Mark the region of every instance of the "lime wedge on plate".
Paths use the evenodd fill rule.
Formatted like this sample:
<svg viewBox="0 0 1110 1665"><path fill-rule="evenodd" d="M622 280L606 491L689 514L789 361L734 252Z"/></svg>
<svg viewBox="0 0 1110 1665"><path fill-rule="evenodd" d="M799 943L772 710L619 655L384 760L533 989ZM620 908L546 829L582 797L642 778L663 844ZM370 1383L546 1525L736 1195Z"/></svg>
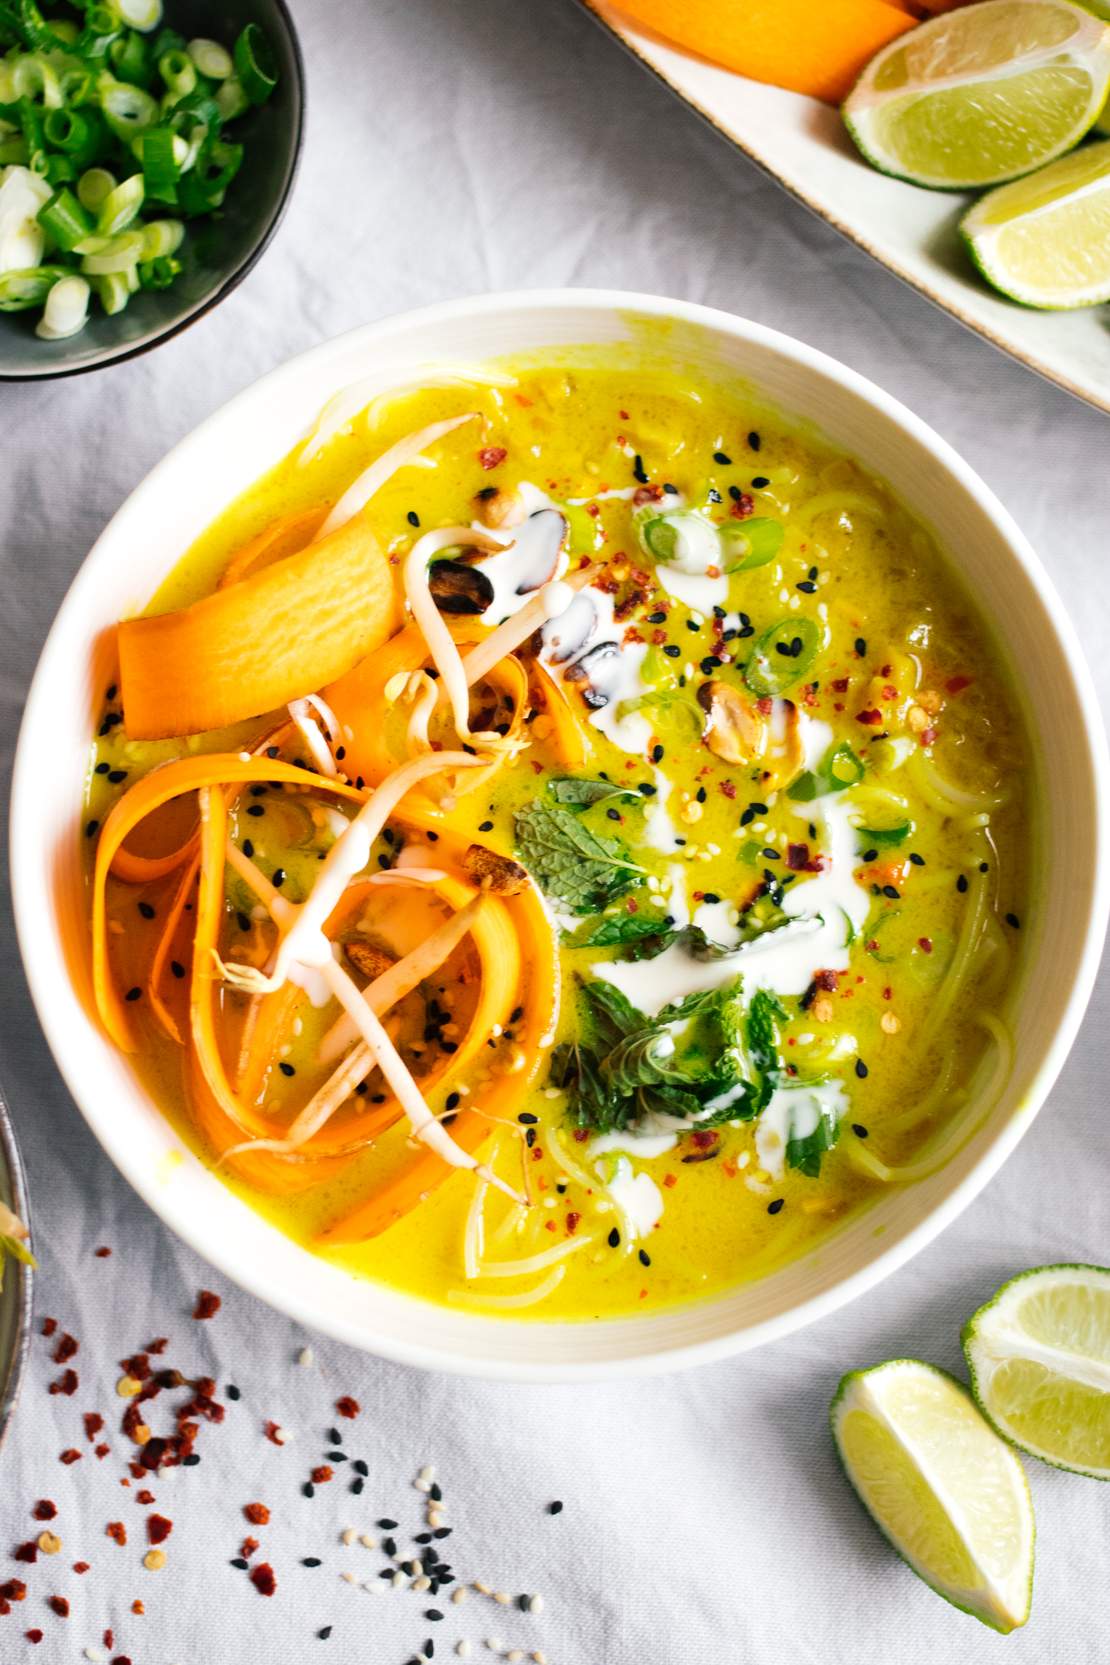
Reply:
<svg viewBox="0 0 1110 1665"><path fill-rule="evenodd" d="M1087 145L1028 177L997 188L983 197L963 218L960 228L975 264L992 285L1014 300L1043 309L1073 309L1110 300L1110 141Z"/></svg>
<svg viewBox="0 0 1110 1665"><path fill-rule="evenodd" d="M1034 1545L1034 1518L1025 1474L1015 1454L987 1425L964 1388L945 1372L916 1360L896 1360L843 1377L831 1407L832 1432L847 1475L871 1516L909 1566L943 1598L997 1630L1007 1633L1026 1622L1030 1609Z"/></svg>
<svg viewBox="0 0 1110 1665"><path fill-rule="evenodd" d="M1023 1450L1060 1468L1101 1479L1110 1479L1110 1270L1080 1264L1037 1268L1011 1280L964 1326L963 1341L976 1401L999 1432Z"/></svg>
<svg viewBox="0 0 1110 1665"><path fill-rule="evenodd" d="M1097 120L1110 88L1110 27L1069 0L983 0L977 5L932 19L884 48L869 64L843 106L844 121L862 154L880 170L925 186L949 189L990 186L1023 175L1070 150Z"/></svg>

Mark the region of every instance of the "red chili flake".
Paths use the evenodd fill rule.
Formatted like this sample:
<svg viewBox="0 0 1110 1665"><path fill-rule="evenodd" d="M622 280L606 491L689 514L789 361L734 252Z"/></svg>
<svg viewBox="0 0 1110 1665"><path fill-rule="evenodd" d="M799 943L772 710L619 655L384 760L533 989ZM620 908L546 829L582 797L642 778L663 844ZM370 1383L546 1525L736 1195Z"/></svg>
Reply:
<svg viewBox="0 0 1110 1665"><path fill-rule="evenodd" d="M695 1131L691 1136L691 1141L697 1149L708 1149L717 1143L719 1136L715 1131L707 1130Z"/></svg>
<svg viewBox="0 0 1110 1665"><path fill-rule="evenodd" d="M38 1628L33 1628L25 1632L25 1636L28 1641L33 1644L39 1644L43 1639L43 1631Z"/></svg>
<svg viewBox="0 0 1110 1665"><path fill-rule="evenodd" d="M748 518L754 514L755 504L754 499L749 493L741 493L733 503L730 512L731 518L744 519Z"/></svg>
<svg viewBox="0 0 1110 1665"><path fill-rule="evenodd" d="M20 1580L13 1578L0 1585L0 1597L10 1602L22 1602L26 1596L26 1584Z"/></svg>
<svg viewBox="0 0 1110 1665"><path fill-rule="evenodd" d="M566 1227L568 1234L573 1235L577 1230L581 1220L581 1213L574 1211L570 1211L566 1217Z"/></svg>
<svg viewBox="0 0 1110 1665"><path fill-rule="evenodd" d="M57 1506L50 1500L42 1499L37 1502L32 1512L33 1518L39 1521L48 1521L54 1519L57 1515Z"/></svg>
<svg viewBox="0 0 1110 1665"><path fill-rule="evenodd" d="M326 1464L318 1466L311 1471L311 1479L314 1484L321 1484L329 1482L333 1477L333 1469Z"/></svg>
<svg viewBox="0 0 1110 1665"><path fill-rule="evenodd" d="M42 1322L42 1335L48 1338L54 1335L57 1329L57 1321L51 1317L45 1317Z"/></svg>
<svg viewBox="0 0 1110 1665"><path fill-rule="evenodd" d="M159 1514L153 1514L147 1517L146 1524L148 1540L153 1545L161 1544L169 1537L173 1530L173 1521Z"/></svg>
<svg viewBox="0 0 1110 1665"><path fill-rule="evenodd" d="M95 1446L94 1453L98 1459L102 1460L110 1453L110 1446L104 1442Z"/></svg>
<svg viewBox="0 0 1110 1665"><path fill-rule="evenodd" d="M664 494L662 485L654 484L642 485L634 492L632 500L634 507L638 507L650 502L657 502L661 500Z"/></svg>
<svg viewBox="0 0 1110 1665"><path fill-rule="evenodd" d="M490 446L479 449L478 458L482 470L489 471L494 469L504 462L507 455L507 448L500 446Z"/></svg>
<svg viewBox="0 0 1110 1665"><path fill-rule="evenodd" d="M198 1295L196 1304L192 1315L194 1320L201 1321L212 1318L221 1308L222 1300L220 1296L210 1290L201 1290Z"/></svg>
<svg viewBox="0 0 1110 1665"><path fill-rule="evenodd" d="M938 736L938 730L934 725L922 731L919 736L919 742L924 747L934 744Z"/></svg>
<svg viewBox="0 0 1110 1665"><path fill-rule="evenodd" d="M862 710L856 714L856 721L866 726L880 726L884 720L881 711L876 708Z"/></svg>
<svg viewBox="0 0 1110 1665"><path fill-rule="evenodd" d="M131 1605L131 1612L137 1616L143 1616L145 1613L145 1608L141 1599L135 1599Z"/></svg>
<svg viewBox="0 0 1110 1665"><path fill-rule="evenodd" d="M152 1504L156 1501L155 1494L147 1489L143 1489L136 1494L136 1501L143 1506L148 1506Z"/></svg>
<svg viewBox="0 0 1110 1665"><path fill-rule="evenodd" d="M7 1600L0 1596L0 1616L7 1616L11 1611L11 1607Z"/></svg>
<svg viewBox="0 0 1110 1665"><path fill-rule="evenodd" d="M573 1136L575 1141L581 1143L585 1143L590 1136L589 1130L584 1128L579 1128L574 1130Z"/></svg>
<svg viewBox="0 0 1110 1665"><path fill-rule="evenodd" d="M147 1381L151 1374L151 1368L148 1356L145 1352L139 1352L129 1357L121 1359L119 1363L124 1372L142 1382Z"/></svg>
<svg viewBox="0 0 1110 1665"><path fill-rule="evenodd" d="M273 1421L267 1421L264 1425L264 1432L265 1436L270 1442L280 1446L284 1443L278 1436L281 1431L279 1424Z"/></svg>
<svg viewBox="0 0 1110 1665"><path fill-rule="evenodd" d="M843 677L831 681L829 685L832 691L842 693L848 691L850 679L847 677Z"/></svg>
<svg viewBox="0 0 1110 1665"><path fill-rule="evenodd" d="M953 695L959 694L972 684L975 679L971 676L962 674L951 677L946 683L946 690Z"/></svg>
<svg viewBox="0 0 1110 1665"><path fill-rule="evenodd" d="M38 1547L36 1541L28 1541L18 1546L13 1552L13 1559L22 1563L33 1564L37 1561Z"/></svg>
<svg viewBox="0 0 1110 1665"><path fill-rule="evenodd" d="M361 1406L355 1398L348 1395L339 1398L335 1403L335 1409L340 1416L353 1420L360 1414Z"/></svg>
<svg viewBox="0 0 1110 1665"><path fill-rule="evenodd" d="M725 780L720 783L720 789L725 798L733 801L737 794L737 787L735 783L730 780Z"/></svg>
<svg viewBox="0 0 1110 1665"><path fill-rule="evenodd" d="M97 1248L94 1252L96 1258L106 1258L110 1257L112 1253L112 1249L108 1246L102 1245Z"/></svg>
<svg viewBox="0 0 1110 1665"><path fill-rule="evenodd" d="M111 1628L104 1630L102 1638L103 1644L109 1651L114 1647L114 1633ZM112 1665L116 1665L115 1660Z"/></svg>
<svg viewBox="0 0 1110 1665"><path fill-rule="evenodd" d="M273 1596L277 1587L277 1582L272 1566L268 1563L260 1563L251 1569L249 1576L252 1583L260 1595L267 1596Z"/></svg>
<svg viewBox="0 0 1110 1665"><path fill-rule="evenodd" d="M71 1396L76 1392L79 1385L79 1377L73 1369L67 1369L59 1378L50 1384L48 1392L52 1395L58 1395Z"/></svg>
<svg viewBox="0 0 1110 1665"><path fill-rule="evenodd" d="M168 1344L168 1338L164 1337L158 1337L148 1345L147 1350L149 1354L159 1356L164 1353Z"/></svg>
<svg viewBox="0 0 1110 1665"><path fill-rule="evenodd" d="M84 1413L83 1421L86 1436L91 1442L104 1428L104 1417L99 1413Z"/></svg>
<svg viewBox="0 0 1110 1665"><path fill-rule="evenodd" d="M127 1656L120 1655L113 1658L109 1665L132 1665L131 1659Z"/></svg>
<svg viewBox="0 0 1110 1665"><path fill-rule="evenodd" d="M126 1527L122 1521L114 1521L108 1523L105 1529L106 1534L122 1547L127 1543Z"/></svg>
<svg viewBox="0 0 1110 1665"><path fill-rule="evenodd" d="M79 1343L70 1333L63 1333L52 1355L54 1362L58 1364L63 1364L76 1355L79 1350Z"/></svg>
<svg viewBox="0 0 1110 1665"><path fill-rule="evenodd" d="M933 942L928 936L923 936L918 939L918 945L924 953L929 954L933 951Z"/></svg>
<svg viewBox="0 0 1110 1665"><path fill-rule="evenodd" d="M264 1525L268 1524L270 1519L270 1510L266 1505L260 1502L251 1502L244 1506L243 1511L244 1516L251 1524Z"/></svg>
<svg viewBox="0 0 1110 1665"><path fill-rule="evenodd" d="M70 1611L70 1605L68 1599L58 1595L51 1595L48 1599L48 1604L56 1615L62 1618L68 1618Z"/></svg>
<svg viewBox="0 0 1110 1665"><path fill-rule="evenodd" d="M73 1570L75 1574L82 1575L86 1573L90 1568L90 1564L84 1561L79 1561L73 1564Z"/></svg>
<svg viewBox="0 0 1110 1665"><path fill-rule="evenodd" d="M678 1182L678 1178L674 1173L669 1173L664 1176L664 1185L668 1188L672 1188L676 1186Z"/></svg>
<svg viewBox="0 0 1110 1665"><path fill-rule="evenodd" d="M758 712L762 715L767 716L772 714L774 702L771 697L762 697L756 700L755 705Z"/></svg>
<svg viewBox="0 0 1110 1665"><path fill-rule="evenodd" d="M246 1537L242 1542L240 1549L241 1556L245 1559L249 1559L260 1547L259 1540L253 1537Z"/></svg>
<svg viewBox="0 0 1110 1665"><path fill-rule="evenodd" d="M815 986L819 989L828 992L836 992L839 982L839 973L834 970L822 969L815 972L813 980Z"/></svg>

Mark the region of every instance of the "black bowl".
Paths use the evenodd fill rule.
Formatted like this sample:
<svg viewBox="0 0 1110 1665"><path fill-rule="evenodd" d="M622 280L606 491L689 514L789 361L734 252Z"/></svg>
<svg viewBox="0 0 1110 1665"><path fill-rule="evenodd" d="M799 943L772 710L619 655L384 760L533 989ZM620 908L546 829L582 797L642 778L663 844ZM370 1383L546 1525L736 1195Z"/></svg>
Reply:
<svg viewBox="0 0 1110 1665"><path fill-rule="evenodd" d="M165 22L186 35L218 39L229 49L244 26L253 21L265 31L278 65L278 85L270 101L238 118L230 132L245 145L243 166L229 190L221 218L191 220L182 258L185 268L169 290L137 292L123 312L108 317L94 300L87 326L77 335L58 341L44 341L33 333L40 311L0 315L0 380L36 380L95 370L146 351L185 328L233 291L261 256L280 222L295 179L302 143L305 98L303 63L292 20L284 0L168 0Z"/></svg>

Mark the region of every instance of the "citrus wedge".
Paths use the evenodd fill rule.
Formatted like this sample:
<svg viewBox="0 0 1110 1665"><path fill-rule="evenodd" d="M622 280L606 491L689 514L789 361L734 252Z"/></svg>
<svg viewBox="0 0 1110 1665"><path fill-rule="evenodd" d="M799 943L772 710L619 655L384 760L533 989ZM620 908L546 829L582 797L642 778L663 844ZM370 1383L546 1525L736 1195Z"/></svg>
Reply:
<svg viewBox="0 0 1110 1665"><path fill-rule="evenodd" d="M999 1433L1028 1453L1063 1469L1101 1479L1110 1479L1110 1270L1081 1264L1036 1268L1009 1281L966 1325L962 1336L975 1398Z"/></svg>
<svg viewBox="0 0 1110 1665"><path fill-rule="evenodd" d="M1096 122L1110 89L1110 27L1070 0L982 0L979 4L934 18L884 48L868 66L843 106L844 123L864 156L881 170L924 186L952 189L991 186L1023 175L1069 151Z"/></svg>
<svg viewBox="0 0 1110 1665"><path fill-rule="evenodd" d="M895 1360L842 1378L830 1412L834 1439L848 1477L872 1517L900 1555L931 1588L955 1606L1004 1634L1025 1623L1030 1609L1034 1545L1034 1519L1027 1483L1019 1460L982 1418L965 1389L945 1372L917 1360Z"/></svg>
<svg viewBox="0 0 1110 1665"><path fill-rule="evenodd" d="M1073 309L1110 300L1110 141L1085 146L1030 176L988 192L963 219L960 228L975 264L991 284L1012 299L1041 309Z"/></svg>

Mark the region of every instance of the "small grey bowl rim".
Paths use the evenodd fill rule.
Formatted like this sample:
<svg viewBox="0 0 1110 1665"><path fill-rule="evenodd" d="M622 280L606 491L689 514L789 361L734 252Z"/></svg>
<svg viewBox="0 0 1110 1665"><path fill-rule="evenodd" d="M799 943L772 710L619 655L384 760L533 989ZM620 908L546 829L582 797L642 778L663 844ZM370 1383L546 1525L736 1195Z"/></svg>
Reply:
<svg viewBox="0 0 1110 1665"><path fill-rule="evenodd" d="M90 374L131 360L151 351L202 319L237 288L254 268L268 247L284 218L298 176L303 153L306 103L306 77L303 53L287 0L273 0L287 35L295 70L293 142L289 175L283 192L270 219L257 242L243 259L193 311L142 341L85 364L67 365L63 363L48 369L25 371L0 371L0 383L17 384L56 380L64 377Z"/></svg>
<svg viewBox="0 0 1110 1665"><path fill-rule="evenodd" d="M30 1349L32 1323L34 1274L32 1268L18 1261L8 1261L7 1275L17 1282L17 1323L15 1349L7 1361L0 1359L0 1449L2 1447L18 1402ZM25 1174L6 1099L0 1090L0 1148L8 1170L12 1194L12 1206L23 1221L30 1225L29 1199Z"/></svg>

